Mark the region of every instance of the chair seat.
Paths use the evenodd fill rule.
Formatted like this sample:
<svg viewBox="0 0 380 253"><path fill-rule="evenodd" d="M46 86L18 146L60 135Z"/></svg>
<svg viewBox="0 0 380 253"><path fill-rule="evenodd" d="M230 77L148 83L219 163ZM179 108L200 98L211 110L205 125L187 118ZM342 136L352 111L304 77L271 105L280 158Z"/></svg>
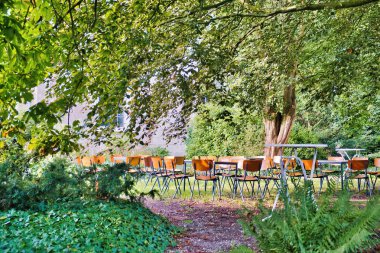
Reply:
<svg viewBox="0 0 380 253"><path fill-rule="evenodd" d="M322 170L323 173L336 173L340 171L330 170Z"/></svg>
<svg viewBox="0 0 380 253"><path fill-rule="evenodd" d="M369 177L364 174L360 174L352 177L354 179L365 179Z"/></svg>
<svg viewBox="0 0 380 253"><path fill-rule="evenodd" d="M303 173L301 172L288 172L287 175L291 177L302 177L303 175Z"/></svg>
<svg viewBox="0 0 380 253"><path fill-rule="evenodd" d="M184 172L180 169L171 170L167 169L168 173L172 174L177 173L182 173Z"/></svg>
<svg viewBox="0 0 380 253"><path fill-rule="evenodd" d="M191 177L189 175L181 174L175 174L173 175L168 176L172 179L179 179Z"/></svg>
<svg viewBox="0 0 380 253"><path fill-rule="evenodd" d="M158 173L154 174L155 176L160 177L168 177L172 175L173 174L167 173Z"/></svg>
<svg viewBox="0 0 380 253"><path fill-rule="evenodd" d="M140 172L138 170L132 169L127 171L129 172L128 173L134 174Z"/></svg>
<svg viewBox="0 0 380 253"><path fill-rule="evenodd" d="M241 177L236 177L236 180L241 181L258 181L259 179L258 177L254 176L249 176L243 177L245 176L239 176Z"/></svg>
<svg viewBox="0 0 380 253"><path fill-rule="evenodd" d="M235 177L235 174L223 173L222 172L222 176L225 177Z"/></svg>
<svg viewBox="0 0 380 253"><path fill-rule="evenodd" d="M197 178L195 179L205 181L217 180L219 178L216 176L212 176L200 175L195 177Z"/></svg>
<svg viewBox="0 0 380 253"><path fill-rule="evenodd" d="M368 171L367 174L372 175L379 175L380 173L380 171Z"/></svg>
<svg viewBox="0 0 380 253"><path fill-rule="evenodd" d="M271 180L281 180L279 178L270 176L259 176L260 179Z"/></svg>
<svg viewBox="0 0 380 253"><path fill-rule="evenodd" d="M313 174L313 178L323 178L328 176L325 174ZM310 177L310 175L306 175L309 177Z"/></svg>

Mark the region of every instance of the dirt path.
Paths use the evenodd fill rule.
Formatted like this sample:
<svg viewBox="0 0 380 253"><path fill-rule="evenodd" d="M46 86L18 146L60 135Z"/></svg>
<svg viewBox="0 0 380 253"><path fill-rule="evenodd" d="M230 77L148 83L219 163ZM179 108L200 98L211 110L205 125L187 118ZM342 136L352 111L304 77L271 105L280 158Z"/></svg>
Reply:
<svg viewBox="0 0 380 253"><path fill-rule="evenodd" d="M227 252L231 247L235 247L239 245L244 245L255 250L255 242L254 238L244 236L241 226L237 221L241 217L237 211L241 206L234 207L233 203L228 201L202 202L183 200L157 200L147 199L144 204L155 213L162 215L167 218L175 225L185 229L177 238L177 246L168 250L168 252ZM254 207L247 207L251 210L254 210Z"/></svg>

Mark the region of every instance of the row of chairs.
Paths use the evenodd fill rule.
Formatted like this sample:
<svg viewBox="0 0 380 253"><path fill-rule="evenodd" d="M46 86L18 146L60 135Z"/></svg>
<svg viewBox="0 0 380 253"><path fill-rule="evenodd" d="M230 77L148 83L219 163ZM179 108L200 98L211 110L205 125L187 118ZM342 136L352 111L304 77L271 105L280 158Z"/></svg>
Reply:
<svg viewBox="0 0 380 253"><path fill-rule="evenodd" d="M242 198L244 199L243 195L244 187L250 191L252 198L254 194L254 184L258 181L258 190L263 198L267 192L270 196L271 189L269 189L270 182L273 182L272 188L279 185L281 174L279 169L280 157L248 160L243 157L221 157L218 159L215 157L198 157L192 160L192 165L194 172L194 180L192 188L189 177L193 176L184 170L185 164L185 157L171 156L166 157L136 156L127 157L123 160L114 158L123 156L120 155L113 155L110 160L114 163L125 162L136 168L134 171L146 175L145 180L145 188L151 182L153 182L152 190L157 185L162 192L166 192L169 188L170 183L174 183L175 187L175 192L173 197L182 192L181 188L182 182L184 191L186 181L191 191L191 198L193 196L195 185L197 183L199 195L200 191L199 181L204 181L205 187L210 180L213 184L212 190L213 194L213 200L217 189L221 197L221 195L226 183L228 184L234 197L239 189ZM374 189L378 177L380 177L380 172L374 171L368 172L368 159L364 158L354 158L354 160L348 162L347 178L354 179L358 179L358 187L360 192L360 181L364 179L367 190L370 189L369 178ZM293 183L298 184L302 178L303 174L297 166L296 161L284 159L283 161L287 168L287 176L291 178ZM321 191L324 180L329 181L329 176L337 174L337 170L319 168L317 161L313 177L320 179L319 193ZM106 158L101 156L99 157L83 157L76 161L84 166L91 166L104 163ZM302 160L305 171L310 172L312 168L312 160ZM239 164L236 170L234 166L221 164L214 167L214 161L225 162L231 162ZM375 164L376 168L380 168L380 159L375 159ZM339 157L329 157L328 160L337 160L343 159ZM264 186L261 190L260 182L264 182ZM182 169L177 168L182 165Z"/></svg>

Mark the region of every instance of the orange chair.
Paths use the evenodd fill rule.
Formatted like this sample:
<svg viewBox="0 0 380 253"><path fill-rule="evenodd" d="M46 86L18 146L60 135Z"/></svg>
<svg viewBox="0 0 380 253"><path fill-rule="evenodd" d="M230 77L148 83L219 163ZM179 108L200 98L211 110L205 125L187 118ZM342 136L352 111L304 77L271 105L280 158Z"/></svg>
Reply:
<svg viewBox="0 0 380 253"><path fill-rule="evenodd" d="M82 165L82 160L80 156L79 156L75 158L75 161L77 165Z"/></svg>
<svg viewBox="0 0 380 253"><path fill-rule="evenodd" d="M361 179L362 181L363 179L367 189L367 194L368 192L370 196L371 194L371 190L369 181L369 177L367 173L367 171L369 163L368 159L362 159L349 160L348 163L348 169L350 170L351 174L348 179L354 179L358 180L358 189L360 193L360 187Z"/></svg>
<svg viewBox="0 0 380 253"><path fill-rule="evenodd" d="M218 164L220 165L216 165L215 171L215 175L220 176L222 176L221 183L221 188L223 193L225 182L227 181L232 192L233 190L232 188L233 182L232 178L234 175L235 168L231 168L233 167L230 165ZM218 162L231 162L231 156L222 156L224 157L219 157Z"/></svg>
<svg viewBox="0 0 380 253"><path fill-rule="evenodd" d="M174 157L172 158L164 158L164 170L166 174L170 174L168 176L168 180L167 180L164 192L168 190L170 182L174 182L176 189L175 194L174 192L173 199L177 194L179 192L181 193L180 187L183 181L184 185L184 191L185 189L186 178L189 186L191 190L191 187L189 178L190 176L186 174L178 174L176 170L178 164L179 165L184 164L184 157Z"/></svg>
<svg viewBox="0 0 380 253"><path fill-rule="evenodd" d="M219 178L215 175L215 171L213 169L213 162L215 161L207 159L209 160L192 160L192 163L194 171L194 180L193 187L191 190L191 198L192 200L195 186L195 182L197 182L199 195L200 197L200 192L199 181L204 181L205 183L205 191L208 184L206 183L210 181L213 182L212 191L212 196L214 201L215 195L215 191L218 186L219 198L221 198L221 188Z"/></svg>
<svg viewBox="0 0 380 253"><path fill-rule="evenodd" d="M321 191L324 179L326 178L327 182L329 182L328 176L329 175L319 170L318 163L318 161L315 161L314 170L314 172L312 176L313 179L315 178L320 179L320 183L319 194ZM311 176L310 172L311 174L313 164L313 160L302 160L303 165L308 177L310 177Z"/></svg>
<svg viewBox="0 0 380 253"><path fill-rule="evenodd" d="M260 179L264 180L265 181L265 185L263 191L263 198L266 194L267 191L269 196L270 196L270 193L269 184L272 180L273 181L272 190L275 185L279 190L279 185L278 181L281 179L279 177L273 174L273 169L275 169L275 165L272 158L267 157L262 160L262 164L261 168Z"/></svg>
<svg viewBox="0 0 380 253"><path fill-rule="evenodd" d="M83 167L90 168L93 166L93 162L91 157L82 157L81 160L81 164Z"/></svg>
<svg viewBox="0 0 380 253"><path fill-rule="evenodd" d="M92 159L92 163L97 165L101 165L105 163L106 159L105 156L93 156Z"/></svg>
<svg viewBox="0 0 380 253"><path fill-rule="evenodd" d="M120 158L121 158L124 156L120 154L114 154L116 155L111 155L110 158L111 163L113 164L117 163L117 164L125 162L126 161L121 160ZM119 158L119 159L115 159L115 158Z"/></svg>
<svg viewBox="0 0 380 253"><path fill-rule="evenodd" d="M139 156L129 156L127 157L126 158L126 163L131 167L128 171L128 173L135 174L140 172L140 165L141 157Z"/></svg>
<svg viewBox="0 0 380 253"><path fill-rule="evenodd" d="M245 185L248 190L247 182L249 182L251 186L251 198L253 197L254 193L254 182L258 182L258 189L261 193L260 184L260 172L263 160L259 159L261 160L245 160L244 159L242 168L243 170L243 175L238 177L237 172L234 181L234 195L233 195L235 198L237 187L239 187L242 200L244 201L243 190ZM241 183L243 184L241 187Z"/></svg>
<svg viewBox="0 0 380 253"><path fill-rule="evenodd" d="M160 190L161 191L163 190L167 180L170 174L169 174L165 171L164 170L161 157L155 156L157 157L151 157L152 165L152 169L153 171L152 176L156 177L156 179L152 187L152 191L153 190L157 182ZM162 185L160 184L160 180L162 177Z"/></svg>

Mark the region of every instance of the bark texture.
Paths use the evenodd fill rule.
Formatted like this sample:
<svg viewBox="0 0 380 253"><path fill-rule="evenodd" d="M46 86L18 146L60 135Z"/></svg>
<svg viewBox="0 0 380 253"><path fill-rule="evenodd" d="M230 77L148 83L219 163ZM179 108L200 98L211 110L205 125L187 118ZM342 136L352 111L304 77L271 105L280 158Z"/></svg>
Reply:
<svg viewBox="0 0 380 253"><path fill-rule="evenodd" d="M274 108L266 107L266 117L264 118L265 134L265 143L268 144L270 143L275 144L282 144L287 143L290 133L291 128L293 124L296 114L296 106L295 85L290 85L285 87L283 101L284 103L282 112L277 112L272 109ZM280 149L276 148L265 148L265 153L264 151L266 157L272 157L279 154Z"/></svg>

